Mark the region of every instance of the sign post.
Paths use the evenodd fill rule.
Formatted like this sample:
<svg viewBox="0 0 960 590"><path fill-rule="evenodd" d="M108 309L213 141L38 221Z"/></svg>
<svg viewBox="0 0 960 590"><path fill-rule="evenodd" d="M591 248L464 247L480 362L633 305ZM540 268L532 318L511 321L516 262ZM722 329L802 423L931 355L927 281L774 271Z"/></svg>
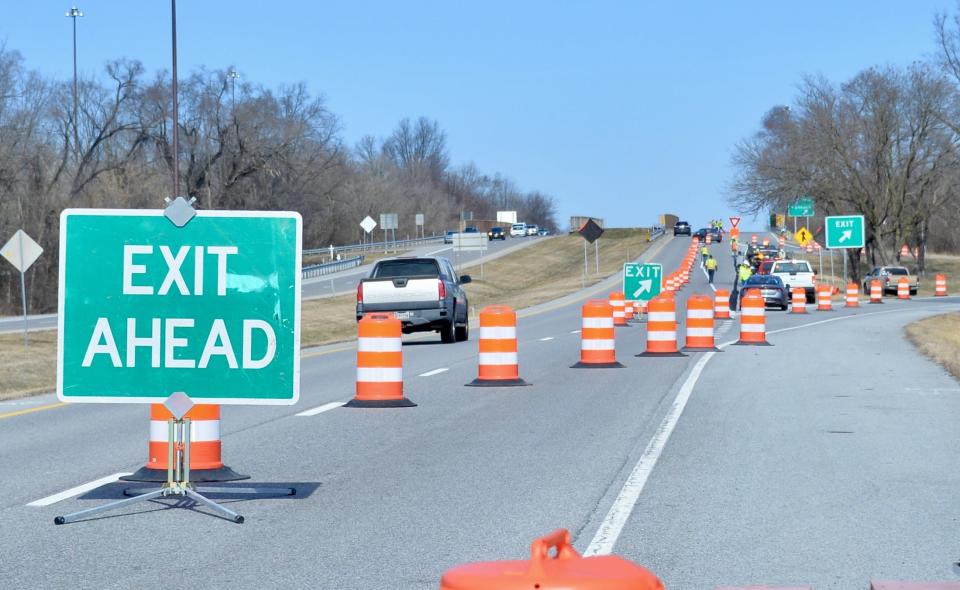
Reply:
<svg viewBox="0 0 960 590"><path fill-rule="evenodd" d="M831 250L831 264L832 262L832 249L862 249L865 245L865 224L863 215L848 215L844 216L829 216L825 218L826 242L826 247ZM844 265L844 284L848 279L847 257L845 253L843 257Z"/></svg>
<svg viewBox="0 0 960 590"><path fill-rule="evenodd" d="M799 197L794 203L788 205L788 215L794 218L794 232L797 232L796 222L797 224L797 217L802 217L806 218L813 217L815 213L814 204L814 198L807 196Z"/></svg>
<svg viewBox="0 0 960 590"><path fill-rule="evenodd" d="M21 282L21 290L22 310L24 322L23 333L24 346L28 346L28 325L27 304L25 282L25 273L43 252L42 247L20 228L9 241L0 250L0 254L5 258L20 272Z"/></svg>
<svg viewBox="0 0 960 590"><path fill-rule="evenodd" d="M425 237L424 228L424 214L418 212L415 216L415 226L418 231L419 229L419 236L414 236L422 238Z"/></svg>
<svg viewBox="0 0 960 590"><path fill-rule="evenodd" d="M623 269L623 291L627 299L634 301L648 301L660 294L662 287L662 265L656 264L625 263Z"/></svg>
<svg viewBox="0 0 960 590"><path fill-rule="evenodd" d="M590 218L577 230L584 239L584 272L582 280L582 286L585 286L585 282L588 271L587 244L594 243L600 238L604 231L602 227ZM599 251L597 245L595 249L597 272L599 276Z"/></svg>

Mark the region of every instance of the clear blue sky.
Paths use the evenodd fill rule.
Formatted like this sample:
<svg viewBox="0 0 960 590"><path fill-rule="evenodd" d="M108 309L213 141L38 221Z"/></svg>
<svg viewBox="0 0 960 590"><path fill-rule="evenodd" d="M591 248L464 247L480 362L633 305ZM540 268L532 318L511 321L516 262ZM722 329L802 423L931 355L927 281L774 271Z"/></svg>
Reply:
<svg viewBox="0 0 960 590"><path fill-rule="evenodd" d="M213 69L235 65L245 80L271 86L303 80L313 92L326 95L330 109L341 117L345 137L351 144L366 133L384 137L403 116L436 118L447 132L453 162L474 161L484 172L504 172L525 189L538 188L557 197L562 226L570 213L603 217L612 225L649 225L666 208L697 224L731 213L723 196L732 174L729 162L734 143L755 131L764 112L773 105L790 103L801 75L812 72L840 81L873 64L906 64L934 53L933 18L935 11L955 8L950 0L882 0L781 2L501 1L354 1L346 2L181 0L178 6L180 72L203 65ZM84 0L78 4L86 16L78 22L80 71L97 74L108 59L124 56L141 60L150 71L169 67L169 1ZM71 73L70 19L62 16L70 2L32 1L4 2L0 41L22 52L30 68L64 79Z"/></svg>

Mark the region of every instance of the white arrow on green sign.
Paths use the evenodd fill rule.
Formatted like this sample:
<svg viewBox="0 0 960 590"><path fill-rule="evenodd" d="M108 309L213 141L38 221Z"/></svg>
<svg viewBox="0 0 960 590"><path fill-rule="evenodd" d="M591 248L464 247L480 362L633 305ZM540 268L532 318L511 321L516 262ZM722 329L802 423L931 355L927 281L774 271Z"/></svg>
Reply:
<svg viewBox="0 0 960 590"><path fill-rule="evenodd" d="M865 244L865 227L863 215L848 215L844 216L829 216L825 218L826 242L826 247L830 249L863 248Z"/></svg>
<svg viewBox="0 0 960 590"><path fill-rule="evenodd" d="M623 291L627 300L633 300L648 301L660 294L662 287L662 265L654 264L625 263L623 271Z"/></svg>
<svg viewBox="0 0 960 590"><path fill-rule="evenodd" d="M301 251L302 222L299 213L200 211L184 227L178 227L159 210L67 210L61 215L60 234L58 396L62 401L160 403L179 390L195 401L222 404L294 404L299 398Z"/></svg>

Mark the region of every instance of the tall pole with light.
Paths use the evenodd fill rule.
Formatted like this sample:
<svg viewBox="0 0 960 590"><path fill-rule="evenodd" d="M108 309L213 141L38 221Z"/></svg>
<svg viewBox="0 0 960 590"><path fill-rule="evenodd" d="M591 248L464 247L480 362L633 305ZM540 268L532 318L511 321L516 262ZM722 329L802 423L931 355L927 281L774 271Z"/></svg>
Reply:
<svg viewBox="0 0 960 590"><path fill-rule="evenodd" d="M79 160L79 144L78 121L78 85L77 62L77 18L84 16L82 11L73 5L70 10L65 13L65 17L72 18L73 40L73 123L74 145L75 153Z"/></svg>
<svg viewBox="0 0 960 590"><path fill-rule="evenodd" d="M240 78L240 74L235 70L231 68L227 75L230 80L231 84L232 104L232 110L235 110L235 88L236 80Z"/></svg>

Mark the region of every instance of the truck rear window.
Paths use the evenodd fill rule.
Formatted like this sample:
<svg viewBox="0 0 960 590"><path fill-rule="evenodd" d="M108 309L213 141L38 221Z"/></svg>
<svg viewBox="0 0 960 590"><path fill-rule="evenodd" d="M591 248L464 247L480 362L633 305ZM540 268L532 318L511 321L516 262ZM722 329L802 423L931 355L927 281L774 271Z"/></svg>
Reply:
<svg viewBox="0 0 960 590"><path fill-rule="evenodd" d="M807 273L812 272L808 263L806 262L783 262L777 264L773 272L782 273L796 273L800 272Z"/></svg>
<svg viewBox="0 0 960 590"><path fill-rule="evenodd" d="M439 270L436 263L431 260L395 260L391 261L381 261L377 266L372 278L390 278L403 277L426 276L439 276Z"/></svg>
<svg viewBox="0 0 960 590"><path fill-rule="evenodd" d="M886 270L888 274L893 275L901 276L905 276L909 274L907 269L903 268L893 267L888 267Z"/></svg>

